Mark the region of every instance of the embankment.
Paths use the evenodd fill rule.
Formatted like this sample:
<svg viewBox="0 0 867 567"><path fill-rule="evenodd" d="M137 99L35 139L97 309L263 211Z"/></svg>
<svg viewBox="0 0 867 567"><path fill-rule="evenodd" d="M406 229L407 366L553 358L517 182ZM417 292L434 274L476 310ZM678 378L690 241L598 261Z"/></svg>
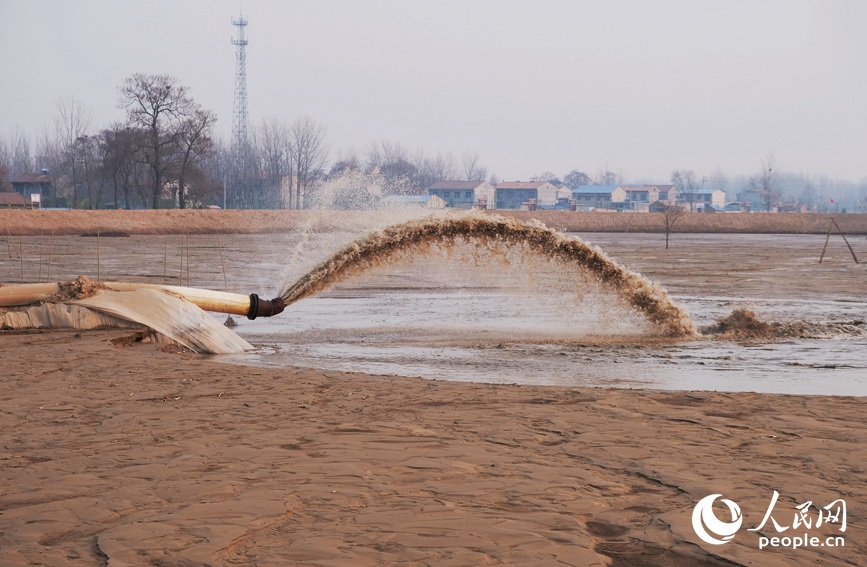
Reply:
<svg viewBox="0 0 867 567"><path fill-rule="evenodd" d="M365 224L366 215L377 220L370 225L380 225L386 212L339 211L199 210L86 211L82 210L0 210L0 236L53 234L58 235L105 234L245 234L286 232L302 228L317 231L340 230ZM726 214L688 213L678 223L673 232L688 233L820 234L828 232L832 217L846 234L867 234L867 214L788 213L784 214ZM523 221L537 219L552 229L573 232L635 232L664 233L664 217L658 213L582 213L562 211L491 211ZM396 222L406 216L395 213Z"/></svg>

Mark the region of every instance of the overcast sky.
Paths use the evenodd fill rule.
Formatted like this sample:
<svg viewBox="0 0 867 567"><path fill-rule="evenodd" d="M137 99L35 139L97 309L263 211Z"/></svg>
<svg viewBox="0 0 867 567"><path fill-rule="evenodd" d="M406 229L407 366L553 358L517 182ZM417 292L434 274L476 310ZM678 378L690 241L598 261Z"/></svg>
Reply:
<svg viewBox="0 0 867 567"><path fill-rule="evenodd" d="M752 174L771 151L778 169L860 181L867 176L867 4L860 0L684 0L560 1L538 0L300 0L292 1L236 0L0 0L0 134L4 139L16 128L32 136L51 123L58 98L75 97L94 113L94 131L124 117L116 107L118 85L132 73L170 74L189 87L195 100L219 114L219 133L227 139L231 130L235 67L232 20L242 10L248 20L247 79L250 125L308 115L325 126L332 154L355 147L362 155L371 142L385 139L400 143L411 151L478 151L489 172L505 180L526 179L547 170L562 175L575 168L591 175L608 168L633 181L667 181L673 169L694 169L699 176Z"/></svg>

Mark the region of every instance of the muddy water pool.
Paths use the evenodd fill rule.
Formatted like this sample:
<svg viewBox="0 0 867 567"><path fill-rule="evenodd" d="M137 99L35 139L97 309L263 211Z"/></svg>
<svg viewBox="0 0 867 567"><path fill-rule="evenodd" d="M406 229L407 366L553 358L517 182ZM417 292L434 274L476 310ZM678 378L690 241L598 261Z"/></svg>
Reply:
<svg viewBox="0 0 867 567"><path fill-rule="evenodd" d="M236 317L238 333L259 348L255 353L221 359L229 363L277 366L297 366L453 380L583 386L773 392L867 396L867 265L854 263L840 237L832 238L823 264L818 263L825 235L674 234L669 251L658 234L595 233L577 235L599 246L615 260L664 286L701 328L743 306L766 321L845 322L808 338L792 337L772 342L745 344L709 338L673 341L660 339L642 318L612 300L612 294L587 284L574 273L527 258L479 260L472 248L383 267L295 304L278 317L250 321ZM347 232L246 235L136 236L125 238L62 238L16 238L1 249L0 262L4 282L71 279L82 274L111 280L180 284L273 297L321 260L366 231L361 229ZM867 260L867 239L853 236L850 241L859 259ZM14 243L20 243L24 258L18 258Z"/></svg>
<svg viewBox="0 0 867 567"><path fill-rule="evenodd" d="M707 337L674 341L659 338L647 321L613 300L607 290L593 288L577 296L567 273L540 265L515 265L501 269L493 265L475 266L464 258L427 258L391 267L344 283L334 289L292 305L281 317L243 322L237 331L261 350L228 361L271 366L294 366L465 381L573 386L769 392L797 394L867 395L867 271L847 258L842 243L831 243L832 258L817 264L824 238L810 235L678 235L671 250L661 249L659 235L589 234L580 236L599 245L615 259L666 287L677 304L687 308L697 327L708 327L737 308L751 309L764 321L817 323L817 328L808 336L793 336L766 342L741 343ZM867 246L855 241L860 248L867 257Z"/></svg>

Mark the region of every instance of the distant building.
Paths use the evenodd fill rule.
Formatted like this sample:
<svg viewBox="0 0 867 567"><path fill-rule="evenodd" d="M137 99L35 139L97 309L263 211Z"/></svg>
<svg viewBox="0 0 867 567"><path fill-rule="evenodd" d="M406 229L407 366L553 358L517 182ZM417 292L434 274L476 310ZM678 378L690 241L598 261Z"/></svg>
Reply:
<svg viewBox="0 0 867 567"><path fill-rule="evenodd" d="M29 198L27 198L16 192L0 192L0 208L28 208L31 206L31 202Z"/></svg>
<svg viewBox="0 0 867 567"><path fill-rule="evenodd" d="M55 197L54 181L45 169L43 173L33 174L23 174L19 176L11 182L13 191L26 198L29 203L33 194L39 194L42 203L52 203Z"/></svg>
<svg viewBox="0 0 867 567"><path fill-rule="evenodd" d="M700 212L707 207L712 207L718 210L724 210L726 205L726 192L721 189L717 189L710 192L700 192L692 194L693 202L696 211Z"/></svg>
<svg viewBox="0 0 867 567"><path fill-rule="evenodd" d="M602 209L611 209L613 203L625 201L627 196L626 190L619 185L583 185L571 190L572 196L578 204L583 206L583 210Z"/></svg>
<svg viewBox="0 0 867 567"><path fill-rule="evenodd" d="M741 204L743 212L761 212L768 211L768 196L766 192L759 189L747 189L737 193L737 202ZM771 207L771 212L775 211L775 207Z"/></svg>
<svg viewBox="0 0 867 567"><path fill-rule="evenodd" d="M593 209L624 210L643 212L649 212L651 204L659 201L665 204L673 204L677 197L677 189L672 185L642 184L621 184L619 185L583 185L572 190L573 198L586 210Z"/></svg>
<svg viewBox="0 0 867 567"><path fill-rule="evenodd" d="M429 195L436 196L444 201L447 208L467 209L478 208L483 209L494 208L495 190L493 186L483 181L441 181L427 188Z"/></svg>
<svg viewBox="0 0 867 567"><path fill-rule="evenodd" d="M383 198L383 204L388 208L417 208L440 209L446 208L446 202L441 198L435 195L391 195Z"/></svg>
<svg viewBox="0 0 867 567"><path fill-rule="evenodd" d="M658 200L648 205L648 212L653 213L667 212L672 205L669 203Z"/></svg>
<svg viewBox="0 0 867 567"><path fill-rule="evenodd" d="M569 191L560 189L548 182L536 181L534 182L503 182L495 185L495 208L521 210L519 209L554 208L564 199L568 202L569 198Z"/></svg>
<svg viewBox="0 0 867 567"><path fill-rule="evenodd" d="M648 189L649 195L648 201L652 203L658 201L669 204L675 204L678 197L678 192L676 187L671 184L647 184L643 186Z"/></svg>

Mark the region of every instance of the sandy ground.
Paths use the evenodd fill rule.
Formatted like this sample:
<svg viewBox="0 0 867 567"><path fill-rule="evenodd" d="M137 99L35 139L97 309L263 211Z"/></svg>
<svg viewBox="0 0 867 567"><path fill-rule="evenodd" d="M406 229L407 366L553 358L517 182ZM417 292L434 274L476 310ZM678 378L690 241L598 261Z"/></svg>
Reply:
<svg viewBox="0 0 867 567"><path fill-rule="evenodd" d="M129 334L117 331L1 334L5 378L0 383L0 487L0 562L4 565L382 565L406 563L440 565L689 565L858 564L867 552L865 529L867 440L864 399L477 385L290 369L277 370L220 365L197 355L169 352L150 345L116 345L110 341ZM741 530L732 542L718 548L701 542L690 527L691 510L702 497L718 492L738 502L750 527L758 526L775 489L781 493L773 518L789 526L796 505L809 500L820 506L843 497L849 508L845 547L816 550L757 550L758 534ZM815 533L839 534L829 523Z"/></svg>
<svg viewBox="0 0 867 567"><path fill-rule="evenodd" d="M493 385L382 377L304 369L275 369L229 366L201 356L123 340L130 331L0 333L3 372L0 399L0 565L746 565L859 565L867 554L865 525L867 441L864 398L791 396ZM863 299L863 266L853 264L841 242L832 241L832 261L817 265L823 235L751 239L739 236L681 235L668 252L661 249L660 235L588 235L623 262L676 292ZM162 237L103 239L100 255L92 238L48 239L34 236L23 238L24 262L9 244L0 264L7 281L45 279L50 265L53 277L91 274L98 262L104 276L147 281L184 273L176 239ZM192 284L221 289L227 271L230 290L259 291L284 270L284 259L297 249L297 235L274 235L267 246L243 234L232 241L192 240ZM743 526L732 542L716 547L700 540L690 524L695 503L713 493L734 500L743 512ZM780 495L772 517L788 530L781 534L769 523L760 530L765 536L843 536L845 546L808 549L759 549L759 526L776 489ZM812 501L811 514L841 497L847 503L847 530L828 522L819 528L792 527L797 505ZM388 277L373 275L364 285L387 283ZM716 506L716 517L725 518L726 507ZM862 236L855 252L867 252Z"/></svg>

